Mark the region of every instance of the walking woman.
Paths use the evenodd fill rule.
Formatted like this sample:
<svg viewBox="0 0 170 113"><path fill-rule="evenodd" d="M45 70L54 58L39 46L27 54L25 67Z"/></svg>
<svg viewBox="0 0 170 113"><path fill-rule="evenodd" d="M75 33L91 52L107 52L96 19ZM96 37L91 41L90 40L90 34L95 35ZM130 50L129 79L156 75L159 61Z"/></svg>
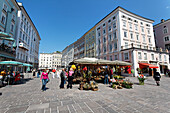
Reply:
<svg viewBox="0 0 170 113"><path fill-rule="evenodd" d="M65 69L62 69L62 73L61 71L60 76L61 80L60 89L64 89L64 85L65 75Z"/></svg>
<svg viewBox="0 0 170 113"><path fill-rule="evenodd" d="M48 75L49 73L45 70L44 69L41 75L40 81L42 81L42 89L40 90L45 91L46 91L46 85L49 79Z"/></svg>
<svg viewBox="0 0 170 113"><path fill-rule="evenodd" d="M73 75L74 72L72 68L71 67L68 75L68 81L67 90L68 88L72 89L72 85Z"/></svg>
<svg viewBox="0 0 170 113"><path fill-rule="evenodd" d="M157 86L160 86L160 82L159 84L161 76L159 72L155 72L153 78L154 76L154 78L156 82Z"/></svg>

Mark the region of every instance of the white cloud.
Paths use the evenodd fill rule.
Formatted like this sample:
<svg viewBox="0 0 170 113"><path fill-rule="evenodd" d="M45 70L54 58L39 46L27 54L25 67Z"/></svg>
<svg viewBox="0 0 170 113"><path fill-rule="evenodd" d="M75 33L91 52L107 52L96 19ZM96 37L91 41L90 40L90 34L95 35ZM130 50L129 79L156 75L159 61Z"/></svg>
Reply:
<svg viewBox="0 0 170 113"><path fill-rule="evenodd" d="M170 8L170 6L165 7L168 9Z"/></svg>

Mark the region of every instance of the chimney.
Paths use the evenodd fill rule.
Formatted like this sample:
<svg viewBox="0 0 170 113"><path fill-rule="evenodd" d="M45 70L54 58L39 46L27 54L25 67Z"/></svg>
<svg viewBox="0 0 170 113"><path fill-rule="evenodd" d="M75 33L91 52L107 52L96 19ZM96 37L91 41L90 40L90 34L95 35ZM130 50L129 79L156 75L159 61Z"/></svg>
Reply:
<svg viewBox="0 0 170 113"><path fill-rule="evenodd" d="M161 19L161 23L165 22L165 20L163 19Z"/></svg>

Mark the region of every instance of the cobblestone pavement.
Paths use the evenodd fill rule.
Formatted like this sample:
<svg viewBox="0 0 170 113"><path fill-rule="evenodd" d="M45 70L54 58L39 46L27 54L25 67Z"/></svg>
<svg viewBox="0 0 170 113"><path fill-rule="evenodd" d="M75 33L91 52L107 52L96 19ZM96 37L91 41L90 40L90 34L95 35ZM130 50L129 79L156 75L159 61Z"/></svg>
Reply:
<svg viewBox="0 0 170 113"><path fill-rule="evenodd" d="M111 88L107 85L99 84L99 91L82 91L78 89L79 85L74 85L72 89L59 89L60 80L56 78L53 79L51 78L49 83L47 84L48 90L44 92L41 91L41 83L38 78L30 79L26 79L25 83L23 84L8 86L0 88L1 95L0 96L0 113L17 113L15 112L24 113L109 113L166 113L170 113L170 78L166 77L162 77L161 82L161 86L156 86L155 82L150 76L147 80L144 85L138 85L138 80L134 77L129 77L127 78L134 82L133 89L115 89L117 90Z"/></svg>

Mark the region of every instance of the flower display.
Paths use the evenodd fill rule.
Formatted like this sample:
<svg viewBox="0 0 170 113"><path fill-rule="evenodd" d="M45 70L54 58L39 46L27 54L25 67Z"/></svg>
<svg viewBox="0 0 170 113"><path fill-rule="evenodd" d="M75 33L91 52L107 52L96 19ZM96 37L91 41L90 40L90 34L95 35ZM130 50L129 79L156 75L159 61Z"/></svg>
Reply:
<svg viewBox="0 0 170 113"><path fill-rule="evenodd" d="M137 77L139 81L139 85L144 85L145 76L143 74L139 74Z"/></svg>

